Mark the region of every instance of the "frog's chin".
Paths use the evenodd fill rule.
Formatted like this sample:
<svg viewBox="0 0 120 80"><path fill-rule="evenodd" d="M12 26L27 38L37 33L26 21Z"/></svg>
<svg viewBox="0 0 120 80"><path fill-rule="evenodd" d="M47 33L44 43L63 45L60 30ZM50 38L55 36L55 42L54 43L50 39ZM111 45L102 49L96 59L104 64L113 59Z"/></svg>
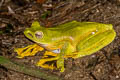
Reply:
<svg viewBox="0 0 120 80"><path fill-rule="evenodd" d="M47 44L40 44L44 47L47 47L49 45Z"/></svg>

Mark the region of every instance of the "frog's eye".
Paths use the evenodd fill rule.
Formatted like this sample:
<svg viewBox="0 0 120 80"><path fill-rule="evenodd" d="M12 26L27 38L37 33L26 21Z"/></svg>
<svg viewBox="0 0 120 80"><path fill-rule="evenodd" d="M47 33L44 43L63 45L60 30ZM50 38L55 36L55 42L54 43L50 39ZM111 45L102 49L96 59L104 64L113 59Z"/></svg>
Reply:
<svg viewBox="0 0 120 80"><path fill-rule="evenodd" d="M40 31L36 31L35 33L35 37L39 39L43 37L43 32Z"/></svg>

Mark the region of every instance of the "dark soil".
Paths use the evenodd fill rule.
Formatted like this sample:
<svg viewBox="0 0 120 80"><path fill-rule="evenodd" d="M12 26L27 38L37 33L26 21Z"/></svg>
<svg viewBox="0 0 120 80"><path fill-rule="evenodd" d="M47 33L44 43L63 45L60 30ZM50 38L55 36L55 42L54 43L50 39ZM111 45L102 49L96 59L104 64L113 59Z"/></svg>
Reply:
<svg viewBox="0 0 120 80"><path fill-rule="evenodd" d="M65 80L120 80L120 26L120 0L39 0L43 2L36 2L36 0L0 0L0 55L4 56L10 59L19 63L25 64L29 66L34 68L35 61L39 58L38 56L28 57L27 57L23 59L17 59L16 56L17 55L14 51L14 48L21 48L33 43L24 36L23 32L25 28L30 27L31 23L36 20L39 21L42 26L49 27L53 27L57 25L61 24L74 20L80 21L81 22L86 21L93 22L97 22L113 24L115 30L117 34L117 35L114 41L110 44L96 53L92 55L76 59L75 60L71 59L67 59L65 62L65 72L61 73L57 70L49 70L41 68L36 68L41 69L47 71L48 73L58 75L56 76L61 77ZM44 79L36 78L33 76L26 75L12 70L10 70L5 67L1 65L0 66L0 80L42 80Z"/></svg>

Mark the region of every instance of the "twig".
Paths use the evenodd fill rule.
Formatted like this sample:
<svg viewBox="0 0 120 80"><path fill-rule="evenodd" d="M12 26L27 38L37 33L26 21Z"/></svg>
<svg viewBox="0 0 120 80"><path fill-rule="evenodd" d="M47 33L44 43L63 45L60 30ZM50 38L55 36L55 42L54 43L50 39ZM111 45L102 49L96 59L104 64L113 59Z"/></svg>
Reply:
<svg viewBox="0 0 120 80"><path fill-rule="evenodd" d="M49 74L44 71L37 69L31 68L27 66L23 65L13 62L6 58L2 56L0 56L0 64L8 69L19 72L32 76L39 78L42 78L48 80L61 80L61 79L54 75Z"/></svg>
<svg viewBox="0 0 120 80"><path fill-rule="evenodd" d="M0 9L1 7L4 2L4 0L2 0L0 3Z"/></svg>
<svg viewBox="0 0 120 80"><path fill-rule="evenodd" d="M99 6L100 4L101 6L101 3L97 3L99 4L96 4L93 6L89 8L84 10L84 11L81 12L82 14L87 12Z"/></svg>
<svg viewBox="0 0 120 80"><path fill-rule="evenodd" d="M15 14L15 13L11 7L9 6L7 6L8 8L9 13L14 14Z"/></svg>

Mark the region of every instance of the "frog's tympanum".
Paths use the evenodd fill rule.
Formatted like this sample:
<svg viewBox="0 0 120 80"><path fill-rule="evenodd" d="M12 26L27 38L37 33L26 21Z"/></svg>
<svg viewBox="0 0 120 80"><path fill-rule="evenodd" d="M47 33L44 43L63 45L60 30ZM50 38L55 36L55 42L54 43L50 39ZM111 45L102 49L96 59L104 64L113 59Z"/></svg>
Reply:
<svg viewBox="0 0 120 80"><path fill-rule="evenodd" d="M64 71L64 59L67 58L77 58L92 54L104 47L113 41L116 35L115 31L114 30L112 25L110 24L105 24L93 22L80 22L74 21L70 22L50 28L47 28L40 26L39 22L35 21L36 22L33 22L31 27L26 29L24 32L25 36L29 39L35 42L37 44L30 45L24 48L19 48L14 50L18 53L18 57L21 58L25 57L26 56L34 56L38 51L42 51L44 48L46 51L43 55L42 60L41 58L39 62L37 62L37 66L40 66L44 68L55 69L60 69L61 73L62 72ZM46 64L50 62L52 63L50 64Z"/></svg>

